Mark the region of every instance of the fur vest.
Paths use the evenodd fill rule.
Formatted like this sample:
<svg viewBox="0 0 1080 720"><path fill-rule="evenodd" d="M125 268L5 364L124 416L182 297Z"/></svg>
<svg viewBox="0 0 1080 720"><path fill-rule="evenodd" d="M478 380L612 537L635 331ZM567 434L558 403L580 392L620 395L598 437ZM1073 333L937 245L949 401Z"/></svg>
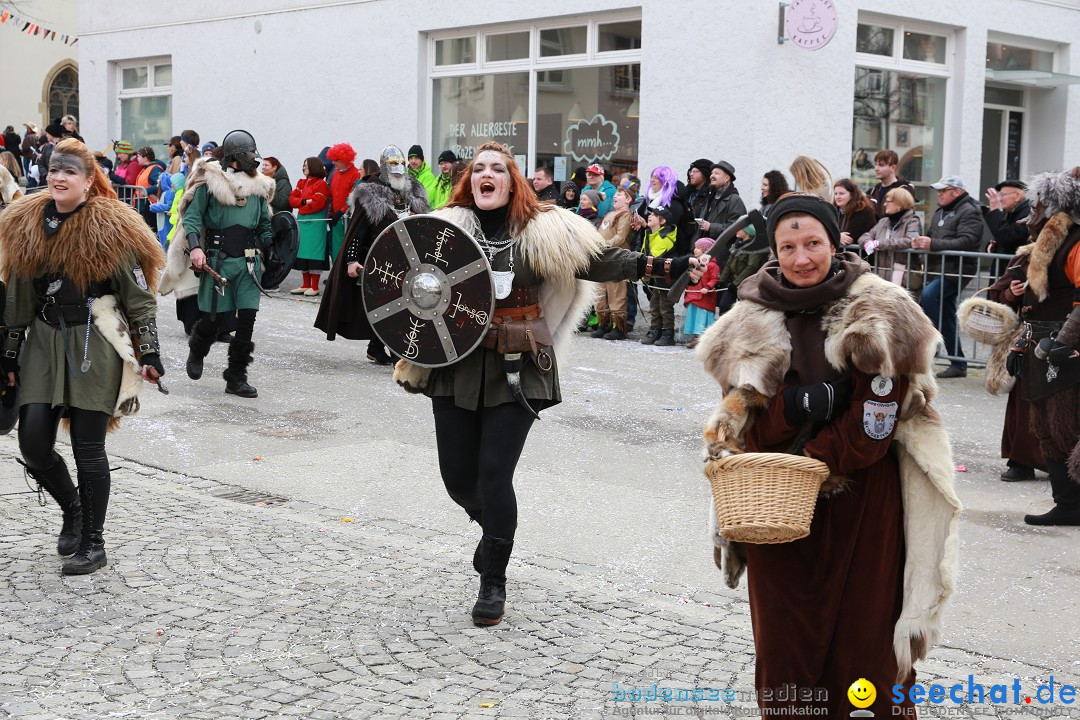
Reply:
<svg viewBox="0 0 1080 720"><path fill-rule="evenodd" d="M244 206L252 196L259 196L266 204L270 215L269 204L277 186L274 180L259 173L253 177L241 172L227 172L222 169L219 162L200 159L194 165L185 184L185 191L179 203L177 224L178 230L168 248L165 270L161 278L159 290L162 295L175 293L177 299L195 295L198 291L200 281L190 266L186 233L182 230L183 215L194 199L196 188L205 184L212 198L221 205Z"/></svg>
<svg viewBox="0 0 1080 720"><path fill-rule="evenodd" d="M906 376L910 385L901 407L893 442L898 457L903 502L906 555L902 614L894 627L894 649L902 677L939 637L942 610L954 588L957 563L957 519L962 508L953 488L953 468L950 445L942 421L930 405L937 388L931 365L940 337L924 314L902 288L871 273L864 273L851 285L846 294L826 306L822 322L826 334L825 353L828 363L839 372L851 367L869 375ZM743 299L703 334L696 352L708 371L720 384L726 397L705 428L711 454L721 454L717 447L737 450L746 429L753 421L753 409L774 401L790 365L791 339L785 325L785 313Z"/></svg>
<svg viewBox="0 0 1080 720"><path fill-rule="evenodd" d="M111 276L129 256L137 257L150 291L155 293L164 259L158 241L143 219L130 205L111 198L91 197L82 209L67 219L58 233L50 239L45 236L42 220L45 206L51 198L47 191L22 198L0 214L0 276L7 278L15 276L35 277L43 271L63 268L64 272L76 285L83 287ZM94 324L124 363L120 390L109 429L115 429L120 416L138 411L138 394L144 383L129 332L128 320L112 294L96 299L91 309Z"/></svg>
<svg viewBox="0 0 1080 720"><path fill-rule="evenodd" d="M372 182L361 182L354 187L348 197L347 205L351 213L355 213L358 206L362 209L371 225L382 226L396 220L394 189L380 181ZM409 177L407 186L400 193L407 203L410 212L414 214L428 213L430 209L427 194L422 185L415 178Z"/></svg>
<svg viewBox="0 0 1080 720"><path fill-rule="evenodd" d="M551 331L557 363L562 364L568 343L579 320L594 301L597 287L595 283L576 279L576 275L587 270L593 258L604 250L605 242L594 226L583 218L563 208L544 206L517 237L517 251L524 255L540 279L539 299L545 321ZM408 390L420 390L425 388L430 369L399 361L393 379ZM460 226L475 237L480 233L479 220L470 209L462 207L447 207L433 213Z"/></svg>
<svg viewBox="0 0 1080 720"><path fill-rule="evenodd" d="M1050 264L1076 224L1067 212L1058 212L1049 218L1042 228L1035 242L1021 246L1017 251L1010 265L1017 264L1015 260L1027 256L1028 260L1026 271L1030 290L1041 303L1049 297L1049 272ZM1004 304L999 306L992 306L1012 331L1004 335L992 348L986 367L985 384L987 391L994 395L1008 394L1015 385L1015 378L1009 375L1006 369L1006 362L1010 348L1021 328L1013 311ZM958 321L961 327L966 328L970 314L977 304L976 298L972 298L963 302L958 309Z"/></svg>

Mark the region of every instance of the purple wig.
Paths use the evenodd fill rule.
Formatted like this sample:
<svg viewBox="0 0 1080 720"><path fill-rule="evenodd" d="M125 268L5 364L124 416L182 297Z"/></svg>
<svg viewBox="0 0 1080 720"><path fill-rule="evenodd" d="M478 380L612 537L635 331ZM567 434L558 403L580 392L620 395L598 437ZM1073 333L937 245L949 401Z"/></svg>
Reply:
<svg viewBox="0 0 1080 720"><path fill-rule="evenodd" d="M678 178L674 170L668 166L659 166L654 169L650 175L650 180L654 176L661 180L660 204L665 207L669 207L672 197L676 191ZM645 187L645 203L649 203L652 190L651 183Z"/></svg>

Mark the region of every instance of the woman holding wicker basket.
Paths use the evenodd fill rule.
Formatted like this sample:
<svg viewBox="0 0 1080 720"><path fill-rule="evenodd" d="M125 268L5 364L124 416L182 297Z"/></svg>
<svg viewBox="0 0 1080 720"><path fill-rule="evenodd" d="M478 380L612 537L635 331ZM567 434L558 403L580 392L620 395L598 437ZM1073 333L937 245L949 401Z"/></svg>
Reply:
<svg viewBox="0 0 1080 720"><path fill-rule="evenodd" d="M768 216L768 233L776 258L739 286L739 303L703 334L697 353L726 396L705 427L709 475L724 475L726 467L763 459L766 465L749 473L760 485L783 480L786 466L802 462L821 470L806 502L813 519L799 534L767 537L730 526L716 528L714 557L734 588L746 566L756 653L756 688L826 688L826 700L815 694L758 693L761 709L817 705L830 717L846 717L851 708L846 690L862 677L876 685L877 699L870 709L879 717L893 713L889 687L914 683L913 665L938 638L941 609L953 590L956 561L956 527L960 506L952 487L953 468L947 434L930 402L937 391L931 365L940 336L919 307L901 287L880 278L856 254L839 252L840 234L834 209L819 197L794 192L778 200ZM766 500L753 509L748 525L768 526L776 501ZM714 495L720 504L724 483L714 480ZM752 539L753 543L731 542L723 536Z"/></svg>

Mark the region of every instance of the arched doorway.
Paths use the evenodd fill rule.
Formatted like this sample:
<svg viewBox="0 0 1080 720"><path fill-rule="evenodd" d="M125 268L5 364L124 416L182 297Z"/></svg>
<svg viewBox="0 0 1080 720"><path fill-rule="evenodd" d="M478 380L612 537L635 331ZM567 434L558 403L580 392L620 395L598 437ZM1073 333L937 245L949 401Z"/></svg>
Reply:
<svg viewBox="0 0 1080 720"><path fill-rule="evenodd" d="M55 69L47 79L45 87L45 96L47 111L47 122L68 115L79 116L79 93L78 70L74 64L66 63Z"/></svg>

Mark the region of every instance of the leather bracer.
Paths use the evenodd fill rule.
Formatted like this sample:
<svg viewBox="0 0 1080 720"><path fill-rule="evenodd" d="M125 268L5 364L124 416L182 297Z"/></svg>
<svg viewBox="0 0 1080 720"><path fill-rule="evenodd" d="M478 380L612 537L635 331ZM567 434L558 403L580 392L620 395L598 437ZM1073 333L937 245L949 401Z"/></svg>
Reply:
<svg viewBox="0 0 1080 720"><path fill-rule="evenodd" d="M150 318L143 323L138 325L134 324L130 326L130 331L134 347L136 348L140 355L151 353L156 354L160 354L160 346L157 327L155 318Z"/></svg>
<svg viewBox="0 0 1080 720"><path fill-rule="evenodd" d="M1080 305L1074 305L1069 315L1061 329L1057 333L1056 340L1059 344L1074 348L1080 347Z"/></svg>

